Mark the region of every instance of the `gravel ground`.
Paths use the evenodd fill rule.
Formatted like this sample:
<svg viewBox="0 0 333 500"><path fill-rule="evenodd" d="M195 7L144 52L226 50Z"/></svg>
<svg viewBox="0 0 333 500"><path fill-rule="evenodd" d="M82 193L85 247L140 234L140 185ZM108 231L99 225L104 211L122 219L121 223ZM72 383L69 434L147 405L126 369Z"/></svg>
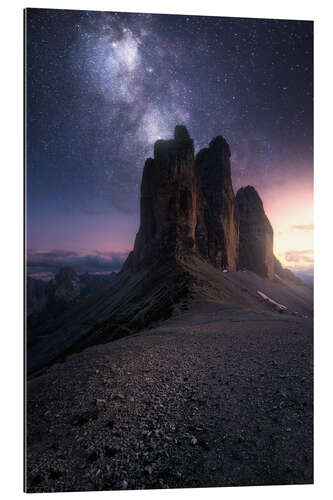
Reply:
<svg viewBox="0 0 333 500"><path fill-rule="evenodd" d="M27 385L27 415L26 486L29 492L170 488L246 485L267 485L313 483L312 444L312 397L312 319L279 314L267 314L239 311L201 313L199 307L195 315L187 311L180 320L167 322L162 326L107 344L89 348L48 369L41 375L30 380Z"/></svg>

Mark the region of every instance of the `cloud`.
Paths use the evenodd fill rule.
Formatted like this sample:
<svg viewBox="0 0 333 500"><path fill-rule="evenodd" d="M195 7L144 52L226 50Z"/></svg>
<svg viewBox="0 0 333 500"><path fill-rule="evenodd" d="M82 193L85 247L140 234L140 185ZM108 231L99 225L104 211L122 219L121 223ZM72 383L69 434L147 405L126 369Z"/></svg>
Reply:
<svg viewBox="0 0 333 500"><path fill-rule="evenodd" d="M313 250L308 249L310 250L300 250L302 251L294 250L290 250L286 252L285 253L285 259L287 262L294 263L313 263L314 259L313 258Z"/></svg>
<svg viewBox="0 0 333 500"><path fill-rule="evenodd" d="M309 224L307 225L293 225L292 228L293 229L307 231L313 231L313 224Z"/></svg>
<svg viewBox="0 0 333 500"><path fill-rule="evenodd" d="M53 272L35 272L31 271L33 272L29 272L29 276L39 280L46 281L48 281L55 277Z"/></svg>
<svg viewBox="0 0 333 500"><path fill-rule="evenodd" d="M84 254L73 251L69 251L58 249L57 250L45 251L33 249L27 249L27 267L29 275L37 275L55 273L62 267L72 267L79 273L86 273L84 272L97 273L119 271L129 252L104 252L96 251L88 254Z"/></svg>

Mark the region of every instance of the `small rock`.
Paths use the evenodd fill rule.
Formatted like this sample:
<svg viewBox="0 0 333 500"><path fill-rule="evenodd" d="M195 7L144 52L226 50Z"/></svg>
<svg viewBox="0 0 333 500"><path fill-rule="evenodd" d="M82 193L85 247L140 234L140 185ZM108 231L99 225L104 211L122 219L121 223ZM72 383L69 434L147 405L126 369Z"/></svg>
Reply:
<svg viewBox="0 0 333 500"><path fill-rule="evenodd" d="M101 399L97 398L95 402L97 406L98 405L101 404L105 404L106 402L106 400L105 399Z"/></svg>
<svg viewBox="0 0 333 500"><path fill-rule="evenodd" d="M150 476L152 473L152 467L151 465L147 465L145 468L145 472L147 472Z"/></svg>
<svg viewBox="0 0 333 500"><path fill-rule="evenodd" d="M105 456L109 457L110 458L114 456L118 451L118 449L114 447L110 446L107 446L105 449Z"/></svg>
<svg viewBox="0 0 333 500"><path fill-rule="evenodd" d="M96 409L97 410L83 412L83 413L76 415L72 418L72 425L79 426L81 426L87 423L92 420L97 420L98 416L100 410Z"/></svg>
<svg viewBox="0 0 333 500"><path fill-rule="evenodd" d="M91 462L93 462L97 460L98 456L96 451L94 451L88 456L88 460Z"/></svg>
<svg viewBox="0 0 333 500"><path fill-rule="evenodd" d="M50 473L50 478L54 480L55 480L59 479L62 475L62 472L57 470L51 470Z"/></svg>
<svg viewBox="0 0 333 500"><path fill-rule="evenodd" d="M122 394L113 394L112 396L112 400L124 400L125 398L126 397Z"/></svg>

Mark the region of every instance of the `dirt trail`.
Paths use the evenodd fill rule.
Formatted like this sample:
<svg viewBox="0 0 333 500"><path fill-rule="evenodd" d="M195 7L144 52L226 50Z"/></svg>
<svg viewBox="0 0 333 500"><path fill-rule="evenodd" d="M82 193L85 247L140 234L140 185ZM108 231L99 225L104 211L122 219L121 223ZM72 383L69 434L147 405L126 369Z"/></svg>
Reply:
<svg viewBox="0 0 333 500"><path fill-rule="evenodd" d="M166 322L160 327L107 344L90 348L50 368L42 375L28 381L28 428L27 481L28 491L71 491L105 489L169 488L243 485L312 483L312 320L280 314L267 314L232 310L221 312L213 308L205 314L198 305L196 312L185 312L182 319Z"/></svg>

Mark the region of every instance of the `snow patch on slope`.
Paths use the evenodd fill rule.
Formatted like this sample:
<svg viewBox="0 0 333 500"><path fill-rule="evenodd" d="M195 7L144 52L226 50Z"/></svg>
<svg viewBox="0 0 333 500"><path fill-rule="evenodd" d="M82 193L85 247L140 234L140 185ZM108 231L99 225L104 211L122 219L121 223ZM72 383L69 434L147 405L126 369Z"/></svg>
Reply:
<svg viewBox="0 0 333 500"><path fill-rule="evenodd" d="M287 307L279 303L272 299L262 292L258 290L257 291L257 292L265 301L266 302L271 304L277 309L281 312L287 310Z"/></svg>

